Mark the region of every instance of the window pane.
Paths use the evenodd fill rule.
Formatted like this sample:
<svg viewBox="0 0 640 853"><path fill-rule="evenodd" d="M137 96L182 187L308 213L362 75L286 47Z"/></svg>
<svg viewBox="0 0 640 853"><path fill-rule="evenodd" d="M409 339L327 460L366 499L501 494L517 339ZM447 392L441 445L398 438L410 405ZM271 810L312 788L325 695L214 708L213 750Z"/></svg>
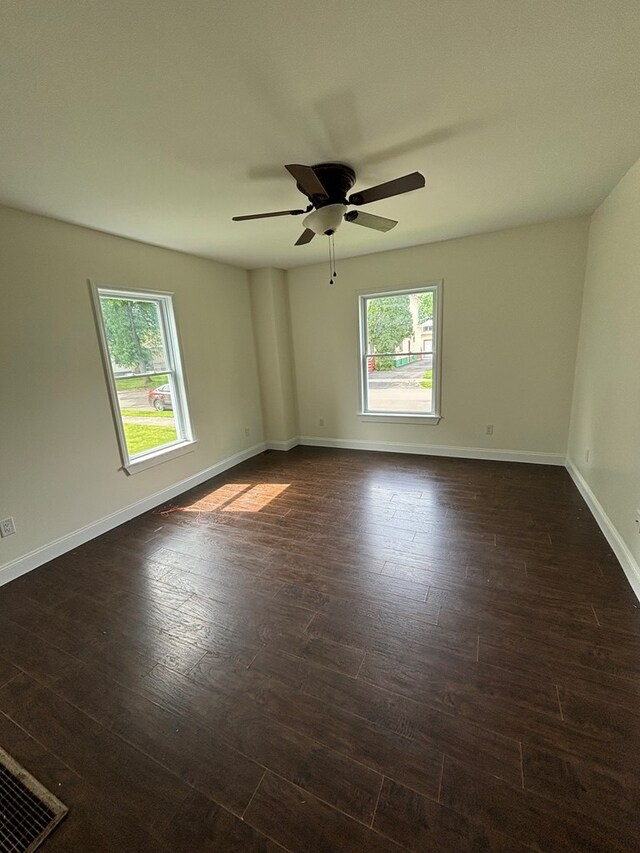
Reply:
<svg viewBox="0 0 640 853"><path fill-rule="evenodd" d="M100 300L112 369L116 378L148 372L154 370L161 371L169 368L163 339L159 303L153 300L118 298L110 296L101 296Z"/></svg>
<svg viewBox="0 0 640 853"><path fill-rule="evenodd" d="M368 385L368 410L378 412L412 413L427 414L433 411L432 399L433 383L433 358L431 353L424 352L383 357L368 357L367 381Z"/></svg>
<svg viewBox="0 0 640 853"><path fill-rule="evenodd" d="M434 412L434 355L435 351L434 334L434 290L414 293L368 298L366 304L367 355L366 360L367 410L371 412L428 414Z"/></svg>
<svg viewBox="0 0 640 853"><path fill-rule="evenodd" d="M173 390L173 377L163 373L147 377L125 377L116 379L118 402L129 456L132 457L158 448L176 441L178 437L173 408L174 395Z"/></svg>

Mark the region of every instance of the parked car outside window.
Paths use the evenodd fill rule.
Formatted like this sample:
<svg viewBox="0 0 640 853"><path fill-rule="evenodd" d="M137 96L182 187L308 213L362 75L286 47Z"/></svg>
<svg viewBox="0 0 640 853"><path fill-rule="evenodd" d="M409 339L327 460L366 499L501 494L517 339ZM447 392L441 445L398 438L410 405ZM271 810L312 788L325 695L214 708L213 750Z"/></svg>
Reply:
<svg viewBox="0 0 640 853"><path fill-rule="evenodd" d="M169 384L166 384L150 391L148 395L149 404L159 411L162 411L166 409L173 410L171 392Z"/></svg>

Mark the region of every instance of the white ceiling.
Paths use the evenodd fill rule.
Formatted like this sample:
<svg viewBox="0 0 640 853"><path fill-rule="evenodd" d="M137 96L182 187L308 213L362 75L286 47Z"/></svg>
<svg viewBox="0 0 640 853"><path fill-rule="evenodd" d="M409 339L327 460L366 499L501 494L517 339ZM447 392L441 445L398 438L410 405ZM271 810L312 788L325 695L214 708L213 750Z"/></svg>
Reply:
<svg viewBox="0 0 640 853"><path fill-rule="evenodd" d="M359 188L420 169L427 177L427 189L368 205L368 211L401 220L387 235L346 223L335 238L339 258L592 211L640 153L640 3L636 0L251 0L5 0L0 6L0 202L121 235L249 267L268 265L289 267L326 258L326 239L317 238L308 246L292 246L302 229L300 217L233 223L232 215L298 207L304 201L282 164L342 160L357 168Z"/></svg>

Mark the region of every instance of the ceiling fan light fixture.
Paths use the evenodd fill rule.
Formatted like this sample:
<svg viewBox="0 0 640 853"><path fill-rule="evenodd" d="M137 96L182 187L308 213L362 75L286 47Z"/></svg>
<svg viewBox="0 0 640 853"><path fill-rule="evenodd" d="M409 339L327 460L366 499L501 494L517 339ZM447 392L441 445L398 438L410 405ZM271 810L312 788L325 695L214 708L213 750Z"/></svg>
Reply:
<svg viewBox="0 0 640 853"><path fill-rule="evenodd" d="M342 222L347 208L344 204L339 203L324 206L308 214L303 221L304 227L311 230L318 235L325 235L329 236L335 232Z"/></svg>

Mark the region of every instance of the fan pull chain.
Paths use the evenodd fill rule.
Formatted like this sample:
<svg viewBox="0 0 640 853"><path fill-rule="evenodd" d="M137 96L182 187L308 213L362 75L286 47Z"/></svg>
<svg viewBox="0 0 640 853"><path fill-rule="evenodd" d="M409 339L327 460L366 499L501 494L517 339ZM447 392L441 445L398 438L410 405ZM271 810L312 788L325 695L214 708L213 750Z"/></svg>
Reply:
<svg viewBox="0 0 640 853"><path fill-rule="evenodd" d="M334 235L329 235L329 255L330 277L329 284L333 286L334 280L337 276L337 273L335 269L336 264L335 257L335 248Z"/></svg>
<svg viewBox="0 0 640 853"><path fill-rule="evenodd" d="M332 235L331 240L332 240L333 260L333 274L334 280L337 276L336 265L335 242L335 235Z"/></svg>

